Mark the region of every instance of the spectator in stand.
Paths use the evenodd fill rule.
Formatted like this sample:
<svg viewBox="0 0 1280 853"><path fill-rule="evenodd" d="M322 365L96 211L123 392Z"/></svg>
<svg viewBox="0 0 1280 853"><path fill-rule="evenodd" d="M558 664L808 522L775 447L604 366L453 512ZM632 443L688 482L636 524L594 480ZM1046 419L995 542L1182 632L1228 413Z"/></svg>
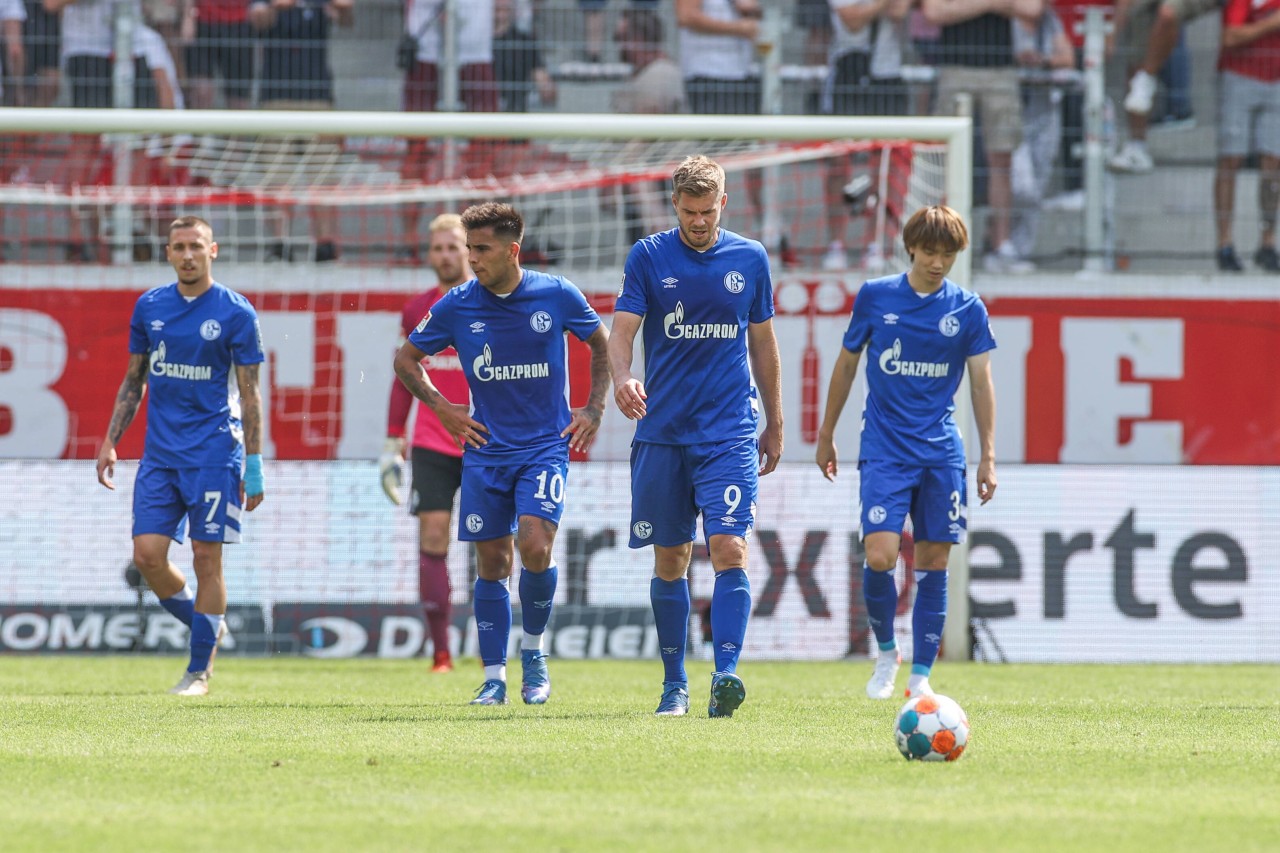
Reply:
<svg viewBox="0 0 1280 853"><path fill-rule="evenodd" d="M606 17L605 10L609 0L579 0L579 7L582 12L584 27L583 59L588 62L601 63L606 31ZM654 10L658 4L658 0L631 0L632 6Z"/></svg>
<svg viewBox="0 0 1280 853"><path fill-rule="evenodd" d="M134 19L141 22L141 7L137 0L44 0L45 10L51 14L61 14L61 60L70 90L71 105L76 108L109 108L113 106L113 10L117 2L127 2L134 7ZM73 134L69 145L63 175L68 186L88 186L98 181L103 165L100 137L93 134ZM66 246L66 260L73 262L105 262L105 247L98 236L98 219L94 212L74 208L68 223L68 242ZM135 73L135 81L145 81L150 75ZM85 234L86 218L90 235Z"/></svg>
<svg viewBox="0 0 1280 853"><path fill-rule="evenodd" d="M350 27L354 19L354 0L251 0L248 10L248 21L262 38L262 70L260 90L260 108L270 110L332 110L334 101L332 72L329 65L328 45L331 23ZM330 207L314 209L311 213L315 242L315 262L320 263L335 261L339 256L337 211ZM284 256L284 245L271 248L270 254Z"/></svg>
<svg viewBox="0 0 1280 853"><path fill-rule="evenodd" d="M194 0L183 17L183 38L186 43L185 56L190 102L193 109L209 109L215 106L216 93L215 76L221 75L225 107L232 109L247 109L251 107L254 54L253 32L248 21L248 8L243 0Z"/></svg>
<svg viewBox="0 0 1280 853"><path fill-rule="evenodd" d="M1214 10L1222 4L1222 0L1116 0L1113 32L1108 42L1108 53L1124 59L1129 66L1130 76L1128 90L1123 103L1129 139L1108 162L1111 170L1138 174L1150 172L1155 165L1147 147L1146 139L1157 86L1157 76L1176 48L1182 27L1186 22Z"/></svg>
<svg viewBox="0 0 1280 853"><path fill-rule="evenodd" d="M545 65L539 45L535 37L517 26L515 0L494 0L493 65L501 112L528 112L529 95L536 91L539 105L546 107L554 105L556 98L556 87Z"/></svg>
<svg viewBox="0 0 1280 853"><path fill-rule="evenodd" d="M981 123L984 144L989 213L987 227L990 250L984 258L984 267L988 272L1029 273L1030 266L1019 258L1009 238L1013 199L1010 172L1013 151L1017 148L1022 136L1021 93L1012 42L1013 16L1036 18L1043 12L1043 0L922 0L926 19L940 27L937 111L944 114L954 114L956 96L963 93L972 97L977 120Z"/></svg>
<svg viewBox="0 0 1280 853"><path fill-rule="evenodd" d="M43 0L25 0L26 19L22 27L23 47L26 59L25 83L27 88L24 98L26 106L45 108L52 105L58 96L61 82L60 63L61 24L59 15L46 11Z"/></svg>
<svg viewBox="0 0 1280 853"><path fill-rule="evenodd" d="M759 0L675 0L676 21L680 27L679 50L686 94L691 112L706 115L759 115L762 110L762 85L757 61L756 42L759 35L762 10ZM774 241L764 234L760 221L763 212L761 204L762 172L754 168L745 173L748 201L747 222L755 221L755 226L740 229L760 234L768 247Z"/></svg>
<svg viewBox="0 0 1280 853"><path fill-rule="evenodd" d="M623 115L652 115L682 113L686 110L681 68L664 51L665 35L662 19L650 9L632 8L619 13L614 35L620 59L632 67L632 77L612 94L611 108L615 113ZM670 217L665 181L624 186L625 200L624 218L629 229L628 242L634 242L647 234L663 230ZM619 158L626 160L631 149L644 148L644 143L629 143Z"/></svg>
<svg viewBox="0 0 1280 853"><path fill-rule="evenodd" d="M500 106L494 66L494 0L469 0L457 5L456 39L459 67L459 93L464 109L473 112L496 112ZM404 31L416 40L418 48L414 62L406 72L402 109L413 112L457 109L455 104L440 105L440 73L445 5L443 0L407 0ZM430 142L422 137L408 140L406 155L401 167L401 178L407 181L431 182L442 177L438 172L440 158L434 156ZM397 254L398 260L416 265L420 263L418 230L424 206L410 202L403 207L401 215L403 234ZM471 144L478 148L485 148L481 142Z"/></svg>
<svg viewBox="0 0 1280 853"><path fill-rule="evenodd" d="M797 0L794 11L793 20L794 27L804 32L802 63L807 66L825 65L828 61L833 34L828 0ZM822 112L822 84L814 85L806 83L803 112L810 115Z"/></svg>
<svg viewBox="0 0 1280 853"><path fill-rule="evenodd" d="M1011 183L1015 205L1011 228L1010 240L1019 258L1025 261L1034 253L1041 209L1062 141L1062 90L1050 80L1033 80L1022 84L1023 140L1013 154ZM1015 18L1012 42L1018 63L1023 68L1043 72L1075 67L1074 51L1060 20L1050 6L1037 19Z"/></svg>
<svg viewBox="0 0 1280 853"><path fill-rule="evenodd" d="M1218 166L1213 187L1218 241L1217 265L1220 270L1238 272L1244 268L1233 246L1232 228L1236 174L1251 149L1260 155L1258 200L1262 232L1253 263L1267 272L1280 272L1275 239L1278 202L1280 198L1280 0L1228 0L1224 8L1219 61Z"/></svg>
<svg viewBox="0 0 1280 853"><path fill-rule="evenodd" d="M3 53L0 57L0 105L7 104L18 106L26 106L26 94L22 79L26 70L26 63L23 36L23 28L28 16L22 0L0 0L0 43L3 47ZM8 98L4 97L6 92L5 80L8 78ZM6 166L0 162L0 170Z"/></svg>
<svg viewBox="0 0 1280 853"><path fill-rule="evenodd" d="M907 88L901 76L902 57L906 34L906 22L913 0L829 0L832 31L834 35L823 102L823 112L834 115L904 115L910 112ZM848 157L827 161L825 208L827 213L828 247L822 265L826 270L842 270L848 266L844 240L849 225L851 204L864 204L872 188L879 184L882 153L878 149L860 160L860 173L856 182L851 182L853 162ZM879 242L871 239L864 250L862 267L869 272L878 273L884 265L884 251Z"/></svg>

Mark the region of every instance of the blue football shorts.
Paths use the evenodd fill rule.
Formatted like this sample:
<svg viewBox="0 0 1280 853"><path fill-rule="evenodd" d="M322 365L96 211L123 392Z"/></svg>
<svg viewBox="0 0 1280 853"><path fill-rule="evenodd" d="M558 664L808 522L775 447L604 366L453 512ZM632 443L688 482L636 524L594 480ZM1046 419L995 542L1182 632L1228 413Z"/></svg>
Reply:
<svg viewBox="0 0 1280 853"><path fill-rule="evenodd" d="M758 483L759 459L756 439L752 437L719 442L679 446L633 441L631 456L632 507L629 546L634 549L653 545L676 547L695 540L697 516L702 515L704 536L709 544L711 535L724 534L746 538L754 525Z"/></svg>
<svg viewBox="0 0 1280 853"><path fill-rule="evenodd" d="M179 543L184 542L184 528L188 523L191 539L210 542L233 543L241 542L240 470L228 467L175 469L150 466L144 463L139 467L135 480L133 496L133 535L158 534L166 536Z"/></svg>
<svg viewBox="0 0 1280 853"><path fill-rule="evenodd" d="M458 525L459 541L486 541L516 533L519 516L526 515L545 518L558 526L563 513L568 470L567 456L552 456L537 462L504 466L463 465Z"/></svg>
<svg viewBox="0 0 1280 853"><path fill-rule="evenodd" d="M859 464L860 478L861 524L863 539L869 533L887 531L901 535L908 513L912 519L914 540L918 541L959 543L965 538L967 526L967 496L965 470L961 468L915 466L883 461L864 461Z"/></svg>

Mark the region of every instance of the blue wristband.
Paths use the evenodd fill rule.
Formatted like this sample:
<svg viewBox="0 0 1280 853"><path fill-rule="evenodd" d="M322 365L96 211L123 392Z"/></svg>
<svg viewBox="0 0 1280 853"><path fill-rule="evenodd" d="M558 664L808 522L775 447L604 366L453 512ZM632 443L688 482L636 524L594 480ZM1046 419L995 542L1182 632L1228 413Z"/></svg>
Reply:
<svg viewBox="0 0 1280 853"><path fill-rule="evenodd" d="M244 474L244 483L246 496L255 496L262 495L265 489L261 454L249 454L246 458Z"/></svg>

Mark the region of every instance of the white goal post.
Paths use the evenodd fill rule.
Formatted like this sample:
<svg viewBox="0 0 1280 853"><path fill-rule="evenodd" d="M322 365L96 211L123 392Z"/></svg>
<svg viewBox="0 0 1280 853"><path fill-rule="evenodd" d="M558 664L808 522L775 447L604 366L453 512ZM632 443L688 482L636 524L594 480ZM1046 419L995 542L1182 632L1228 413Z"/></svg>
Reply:
<svg viewBox="0 0 1280 853"><path fill-rule="evenodd" d="M820 271L812 246L826 246L821 231L824 200L817 172L823 163L865 152L881 142L928 148L936 163L925 195L900 199L895 215L905 219L911 204L946 202L972 224L972 123L968 117L843 117L756 115L744 116L250 111L17 108L2 111L5 137L95 136L100 156L117 164L106 186L61 184L46 154L44 179L0 183L0 248L19 231L34 244L48 231L92 208L116 267L133 262L126 241L136 230L137 210L147 205L198 213L212 209L225 219L228 206L254 208L254 239L279 237L280 223L266 218L299 208L336 208L349 226L355 220L368 246L335 276L333 266L273 267L282 287L314 291L417 286L404 269L392 270L391 249L372 245L397 228L396 211L415 204L448 208L488 198L512 199L524 211L534 233L555 230L566 243L557 268L587 291L614 292L626 246L626 228L618 227L606 252L597 233L591 245L570 246L566 239L578 230L599 228L596 211L616 209L624 195L641 191L662 199L661 183L685 154L707 153L724 163L735 188L749 171L784 183L778 209L767 209L779 195L766 191L759 233L735 220L729 227L773 244L763 234L778 225L811 239L810 251L788 268L794 292L831 277ZM269 170L252 168L263 150L258 139L338 138L346 141L344 155L353 168L312 184L305 179L308 169L329 168L332 152L301 155L289 180L274 181ZM202 181L150 187L127 163L155 137L195 140L191 174L199 170ZM503 175L467 174L466 150L474 140L535 141L539 149L560 155L554 169L532 157ZM945 657L962 660L970 655L967 550L953 549ZM443 180L402 180L397 162L411 139L430 140L432 157L442 161ZM23 272L22 261L0 270L0 287L21 287L37 283L40 273ZM260 262L250 250L235 251L237 240L249 244L246 229L226 239L225 263ZM959 255L951 278L968 287L973 250ZM546 225L533 221L521 200L553 210ZM29 270L62 260L32 251ZM960 399L961 429L969 436L969 401ZM861 279L850 269L841 285L852 293ZM364 160L378 160L374 171L358 171ZM105 280L105 266L83 274Z"/></svg>

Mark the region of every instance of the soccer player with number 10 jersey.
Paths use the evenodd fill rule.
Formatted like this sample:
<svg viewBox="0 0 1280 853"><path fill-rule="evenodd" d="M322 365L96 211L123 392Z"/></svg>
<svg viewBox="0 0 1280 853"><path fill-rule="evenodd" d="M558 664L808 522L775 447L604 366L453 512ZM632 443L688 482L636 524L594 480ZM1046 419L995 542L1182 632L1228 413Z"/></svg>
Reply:
<svg viewBox="0 0 1280 853"><path fill-rule="evenodd" d="M521 697L526 704L545 704L551 689L543 640L558 583L552 548L564 507L569 450L587 451L597 434L608 388L607 330L578 289L565 278L521 268L519 257L525 222L509 204L487 203L468 208L462 215L470 264L476 278L442 295L395 356L395 372L410 392L433 411L463 451L458 539L475 543L478 564L473 606L485 679L471 704L506 705L506 654L513 616L506 582L512 571L514 545L521 558L519 589L523 625ZM471 406L451 404L432 383L421 360L452 346L458 353L471 393ZM591 349L591 388L586 406L571 410L568 406L566 332L586 341Z"/></svg>

